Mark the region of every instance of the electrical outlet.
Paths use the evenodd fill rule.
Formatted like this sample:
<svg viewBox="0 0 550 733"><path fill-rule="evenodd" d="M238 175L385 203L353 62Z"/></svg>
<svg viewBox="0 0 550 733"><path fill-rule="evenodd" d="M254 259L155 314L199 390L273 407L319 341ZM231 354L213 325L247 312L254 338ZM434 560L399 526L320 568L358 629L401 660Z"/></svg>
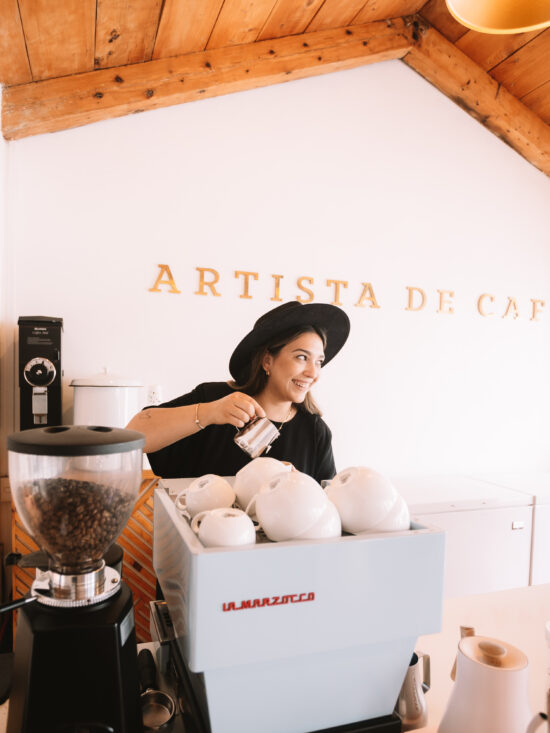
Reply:
<svg viewBox="0 0 550 733"><path fill-rule="evenodd" d="M162 401L162 389L161 385L149 385L147 389L147 405L159 405Z"/></svg>

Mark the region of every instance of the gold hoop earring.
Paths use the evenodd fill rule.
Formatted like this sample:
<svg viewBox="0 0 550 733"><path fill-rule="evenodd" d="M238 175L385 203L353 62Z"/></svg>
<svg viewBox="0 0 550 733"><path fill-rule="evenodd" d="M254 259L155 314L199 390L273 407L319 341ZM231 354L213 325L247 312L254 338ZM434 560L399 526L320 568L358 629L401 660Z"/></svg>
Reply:
<svg viewBox="0 0 550 733"><path fill-rule="evenodd" d="M266 375L266 377L269 377L270 376L270 372L268 370L264 370Z"/></svg>

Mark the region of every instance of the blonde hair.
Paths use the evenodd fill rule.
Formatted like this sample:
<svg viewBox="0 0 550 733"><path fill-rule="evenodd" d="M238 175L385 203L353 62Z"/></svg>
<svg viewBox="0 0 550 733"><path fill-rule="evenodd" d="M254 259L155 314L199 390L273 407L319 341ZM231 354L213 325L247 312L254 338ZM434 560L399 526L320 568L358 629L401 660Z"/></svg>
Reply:
<svg viewBox="0 0 550 733"><path fill-rule="evenodd" d="M275 357L281 350L285 346L299 336L305 333L315 333L320 337L323 344L323 349L326 349L327 337L325 330L312 326L303 326L287 331L272 338L256 350L252 356L250 363L250 368L248 377L244 383L239 384L235 381L229 382L230 386L243 392L253 397L261 392L267 384L268 377L262 365L264 356L268 353ZM296 408L302 408L310 414L322 415L321 411L310 392L308 391L302 404L296 404Z"/></svg>

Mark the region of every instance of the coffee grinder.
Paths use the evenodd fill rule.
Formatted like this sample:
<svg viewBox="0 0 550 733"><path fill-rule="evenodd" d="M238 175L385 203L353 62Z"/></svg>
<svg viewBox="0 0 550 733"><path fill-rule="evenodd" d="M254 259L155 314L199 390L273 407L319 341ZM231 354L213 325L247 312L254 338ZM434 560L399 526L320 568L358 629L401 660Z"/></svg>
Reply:
<svg viewBox="0 0 550 733"><path fill-rule="evenodd" d="M104 555L123 529L134 507L141 480L143 435L130 430L88 426L58 426L31 429L11 434L7 440L10 484L16 509L26 529L49 558L49 570L38 570L30 592L21 602L16 633L13 677L9 701L7 733L135 733L142 730L137 667L137 653L132 594L116 570L105 565Z"/></svg>

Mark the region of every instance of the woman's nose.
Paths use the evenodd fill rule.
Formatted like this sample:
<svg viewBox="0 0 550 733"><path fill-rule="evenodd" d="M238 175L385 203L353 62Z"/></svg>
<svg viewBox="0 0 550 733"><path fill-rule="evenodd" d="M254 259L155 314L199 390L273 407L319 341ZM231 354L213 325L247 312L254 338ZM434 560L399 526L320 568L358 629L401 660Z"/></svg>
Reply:
<svg viewBox="0 0 550 733"><path fill-rule="evenodd" d="M305 366L304 373L307 376L314 378L318 375L319 371L319 367L314 362L308 361Z"/></svg>

